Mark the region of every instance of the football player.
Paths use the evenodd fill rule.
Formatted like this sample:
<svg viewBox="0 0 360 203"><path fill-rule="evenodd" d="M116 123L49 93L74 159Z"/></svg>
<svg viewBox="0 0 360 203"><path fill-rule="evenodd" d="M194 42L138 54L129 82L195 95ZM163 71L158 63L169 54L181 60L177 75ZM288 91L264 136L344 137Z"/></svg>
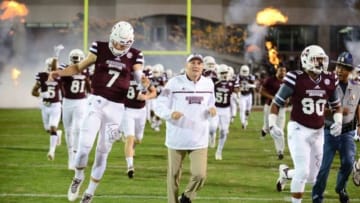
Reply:
<svg viewBox="0 0 360 203"><path fill-rule="evenodd" d="M202 75L211 79L215 80L217 79L217 75L216 71L217 67L217 64L214 57L210 56L205 56L204 59L204 67Z"/></svg>
<svg viewBox="0 0 360 203"><path fill-rule="evenodd" d="M271 76L266 79L260 89L260 92L263 97L266 98L266 101L263 108L264 115L263 122L262 133L261 131L263 138L268 132L269 134L269 126L268 119L271 101L273 100L276 93L280 87L286 74L286 67L283 65L279 65L274 76ZM285 146L285 140L284 136L279 136L281 137L272 137L274 140L275 147L278 157L279 160L283 159L284 150ZM279 108L279 112L276 123L280 128L283 132L285 126L286 112L286 107Z"/></svg>
<svg viewBox="0 0 360 203"><path fill-rule="evenodd" d="M65 131L65 139L67 144L68 150L68 170L75 170L74 163L74 158L77 151L77 147L79 142L80 125L83 120L85 114L86 102L87 93L91 92L90 87L89 73L87 68L83 72L71 76L67 76L61 77L62 85L63 101L62 111L63 109L63 124ZM76 64L83 60L86 57L82 50L78 49L72 49L69 54L69 61L70 65ZM64 69L69 66L68 64L61 64L59 69Z"/></svg>
<svg viewBox="0 0 360 203"><path fill-rule="evenodd" d="M231 95L231 103L230 101L231 109L231 124L234 121L237 114L237 112L239 108L239 91L233 91L233 93ZM229 66L228 67L229 71L229 75L228 76L229 80L237 83L238 85L238 83L235 72L234 71L233 67Z"/></svg>
<svg viewBox="0 0 360 203"><path fill-rule="evenodd" d="M217 112L215 127L211 125L210 132L210 140L209 145L215 145L215 137L217 128L219 128L220 133L219 140L215 156L215 160L222 160L222 154L223 148L227 139L227 136L229 132L229 128L231 117L231 96L234 91L239 87L238 83L234 82L233 80L229 80L229 70L228 66L224 64L220 64L217 70L218 80L214 84L215 99L216 97L215 104Z"/></svg>
<svg viewBox="0 0 360 203"><path fill-rule="evenodd" d="M331 72L327 72L328 62L328 57L322 48L317 45L310 45L303 50L301 54L301 63L303 70L289 71L284 78L284 82L276 94L270 107L269 126L271 135L277 137L283 136L283 132L276 123L280 108L286 104L286 100L291 97L292 108L289 122L287 126L288 144L290 152L294 165L293 176L291 182L291 194L293 203L298 203L302 202L303 192L304 194L305 183L314 183L317 174L319 170L319 163L322 159L324 138L324 112L325 106L328 102L333 111L333 118L335 122L330 129L330 133L335 136L341 134L342 120L342 110L340 106L340 100L335 90L338 84L338 80L335 74Z"/></svg>
<svg viewBox="0 0 360 203"><path fill-rule="evenodd" d="M146 122L146 109L145 104L146 100L152 99L156 97L156 89L153 85L149 85L148 89L144 89L132 78L125 102L125 111L123 119L123 126L125 141L125 145L124 149L125 157L127 165L127 174L129 178L133 178L134 174L134 153L136 144L140 144L143 138L144 130ZM151 79L151 72L145 72L144 70L144 75Z"/></svg>
<svg viewBox="0 0 360 203"><path fill-rule="evenodd" d="M69 201L73 201L77 199L81 185L84 180L84 170L88 163L88 157L98 133L97 144L94 163L92 169L89 184L83 195L81 202L90 202L93 198L95 191L105 171L108 156L112 147L113 142L117 140L119 136L119 128L125 109L124 102L130 85L131 73L138 83L145 81L142 72L144 60L143 55L141 51L132 47L134 40L134 30L131 24L122 20L113 26L108 42L97 41L93 42L91 46L90 51L86 58L79 63L71 65L64 69L51 72L48 80L53 80L58 77L69 76L80 73L94 63L95 67L91 82L92 94L88 97L87 110L80 131L78 150L75 159L75 174L68 191L68 197Z"/></svg>
<svg viewBox="0 0 360 203"><path fill-rule="evenodd" d="M46 59L45 63L46 65L46 69L44 72L40 72L36 74L36 82L32 90L32 95L36 97L40 97L42 101L40 106L44 128L50 135L50 143L49 150L47 156L49 160L55 160L55 154L56 146L61 144L61 131L57 129L61 118L61 93L60 89L61 85L61 80L57 79L53 81L48 81L49 72L56 69L57 60L54 56L50 58Z"/></svg>
<svg viewBox="0 0 360 203"><path fill-rule="evenodd" d="M155 87L157 91L157 95L159 95L161 92L167 81L167 78L165 74L164 73L164 66L161 64L157 64L152 67L152 75L154 75L150 78L151 80L151 84ZM160 131L161 121L160 117L159 117L154 113L153 108L153 100L148 100L150 101L151 109L151 126L156 132Z"/></svg>
<svg viewBox="0 0 360 203"><path fill-rule="evenodd" d="M256 86L255 85L255 77L251 74L250 73L250 69L248 65L243 65L240 67L240 71L238 77L238 81L240 85L240 95L239 99L240 107L240 113L239 111L242 127L244 129L246 129L248 124L248 118L250 114L252 107L254 90Z"/></svg>

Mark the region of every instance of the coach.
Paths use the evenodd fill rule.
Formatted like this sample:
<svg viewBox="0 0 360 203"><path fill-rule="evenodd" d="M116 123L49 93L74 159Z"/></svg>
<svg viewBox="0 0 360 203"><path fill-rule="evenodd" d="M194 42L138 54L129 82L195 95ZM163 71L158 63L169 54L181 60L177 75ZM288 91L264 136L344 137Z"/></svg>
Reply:
<svg viewBox="0 0 360 203"><path fill-rule="evenodd" d="M209 133L209 125L208 118L216 115L214 89L214 85L211 79L201 76L204 67L202 55L196 54L191 54L187 59L185 74L176 76L170 79L159 96L155 101L155 106L154 110L157 115L166 120L166 139L165 144L168 149L168 161L167 184L168 203L184 203L190 203L195 197L196 193L204 184L206 178L207 164L207 153ZM179 200L178 196L182 164L186 154L190 159L190 168L191 178Z"/></svg>

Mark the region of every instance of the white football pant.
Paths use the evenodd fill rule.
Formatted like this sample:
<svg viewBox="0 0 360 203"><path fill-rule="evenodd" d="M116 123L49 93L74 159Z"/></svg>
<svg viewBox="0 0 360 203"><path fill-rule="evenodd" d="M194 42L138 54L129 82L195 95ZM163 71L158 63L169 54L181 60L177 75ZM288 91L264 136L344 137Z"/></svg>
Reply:
<svg viewBox="0 0 360 203"><path fill-rule="evenodd" d="M87 105L87 100L86 98L82 99L72 99L64 98L63 100L63 104L62 108L63 112L63 120L62 118L64 128L65 130L65 139L67 144L69 156L69 161L73 159L72 155L77 151L79 140L80 127L83 121L84 115L85 117L85 112Z"/></svg>
<svg viewBox="0 0 360 203"><path fill-rule="evenodd" d="M242 125L246 125L247 119L246 110L249 114L252 108L252 102L253 102L252 98L252 94L244 95L241 94L240 97L239 102L240 100L240 115L241 123Z"/></svg>
<svg viewBox="0 0 360 203"><path fill-rule="evenodd" d="M44 103L41 103L40 107L42 116L43 124L45 130L50 130L50 127L53 126L57 128L59 124L61 117L61 103L59 102L55 102L57 103L49 103L49 105L45 105Z"/></svg>
<svg viewBox="0 0 360 203"><path fill-rule="evenodd" d="M288 133L288 145L289 149L294 165L294 175L291 182L291 193L304 193L305 183L314 183L317 175L320 168L321 163L323 154L324 132L323 128L318 129L314 129L308 128L298 123L293 121L289 121L287 127Z"/></svg>
<svg viewBox="0 0 360 203"><path fill-rule="evenodd" d="M221 153L226 142L228 133L229 133L229 129L231 117L231 109L230 107L220 108L222 107L217 107L218 120L218 124L217 125L219 128L220 134L219 138L219 142L217 150L218 153Z"/></svg>
<svg viewBox="0 0 360 203"><path fill-rule="evenodd" d="M80 129L79 146L78 151L76 155L75 162L75 168L83 168L87 166L89 154L93 146L97 133L99 134L97 141L95 160L93 165L91 174L92 178L99 180L101 179L105 171L107 159L109 153L112 147L113 142L118 138L119 134L119 124L121 124L121 120L124 113L124 104L110 101L100 96L92 95L89 98L87 112L85 116L84 121Z"/></svg>
<svg viewBox="0 0 360 203"><path fill-rule="evenodd" d="M135 137L137 141L141 141L143 138L144 131L146 120L146 109L145 107L140 109L130 108L126 107L125 110L123 121L124 135L126 137L131 136L135 136Z"/></svg>
<svg viewBox="0 0 360 203"><path fill-rule="evenodd" d="M270 109L270 105L266 104L265 103L263 110L264 111L263 116L263 125L262 130L267 133L269 133L269 119ZM283 107L279 109L278 118L277 116L276 124L278 127L284 131L285 124L286 118L286 109L287 108ZM285 140L284 136L280 137L277 137L273 136L271 137L275 140L274 141L276 152L280 152L278 151L284 152L285 144Z"/></svg>

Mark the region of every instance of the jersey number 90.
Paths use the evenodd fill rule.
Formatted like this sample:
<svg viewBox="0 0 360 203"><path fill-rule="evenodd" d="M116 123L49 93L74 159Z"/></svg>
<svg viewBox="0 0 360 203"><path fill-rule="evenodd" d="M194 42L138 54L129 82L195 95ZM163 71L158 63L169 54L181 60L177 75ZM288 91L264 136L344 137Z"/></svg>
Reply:
<svg viewBox="0 0 360 203"><path fill-rule="evenodd" d="M324 110L326 102L326 100L325 99L321 99L315 100L312 98L303 98L301 101L302 106L303 106L302 110L304 114L309 115L313 114L314 113L319 116L323 116L324 114Z"/></svg>

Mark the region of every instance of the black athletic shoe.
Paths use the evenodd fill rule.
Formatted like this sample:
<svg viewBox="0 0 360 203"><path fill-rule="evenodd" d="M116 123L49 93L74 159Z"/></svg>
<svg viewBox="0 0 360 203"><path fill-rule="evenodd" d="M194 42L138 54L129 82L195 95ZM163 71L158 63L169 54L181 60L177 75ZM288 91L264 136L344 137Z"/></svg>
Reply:
<svg viewBox="0 0 360 203"><path fill-rule="evenodd" d="M343 190L339 192L339 199L341 203L349 203L350 201L349 202L349 197L346 191L344 190Z"/></svg>
<svg viewBox="0 0 360 203"><path fill-rule="evenodd" d="M131 180L134 176L134 169L135 168L132 167L128 168L127 173L128 176Z"/></svg>
<svg viewBox="0 0 360 203"><path fill-rule="evenodd" d="M191 203L191 200L189 198L184 195L184 194L183 192L179 200L180 203Z"/></svg>

